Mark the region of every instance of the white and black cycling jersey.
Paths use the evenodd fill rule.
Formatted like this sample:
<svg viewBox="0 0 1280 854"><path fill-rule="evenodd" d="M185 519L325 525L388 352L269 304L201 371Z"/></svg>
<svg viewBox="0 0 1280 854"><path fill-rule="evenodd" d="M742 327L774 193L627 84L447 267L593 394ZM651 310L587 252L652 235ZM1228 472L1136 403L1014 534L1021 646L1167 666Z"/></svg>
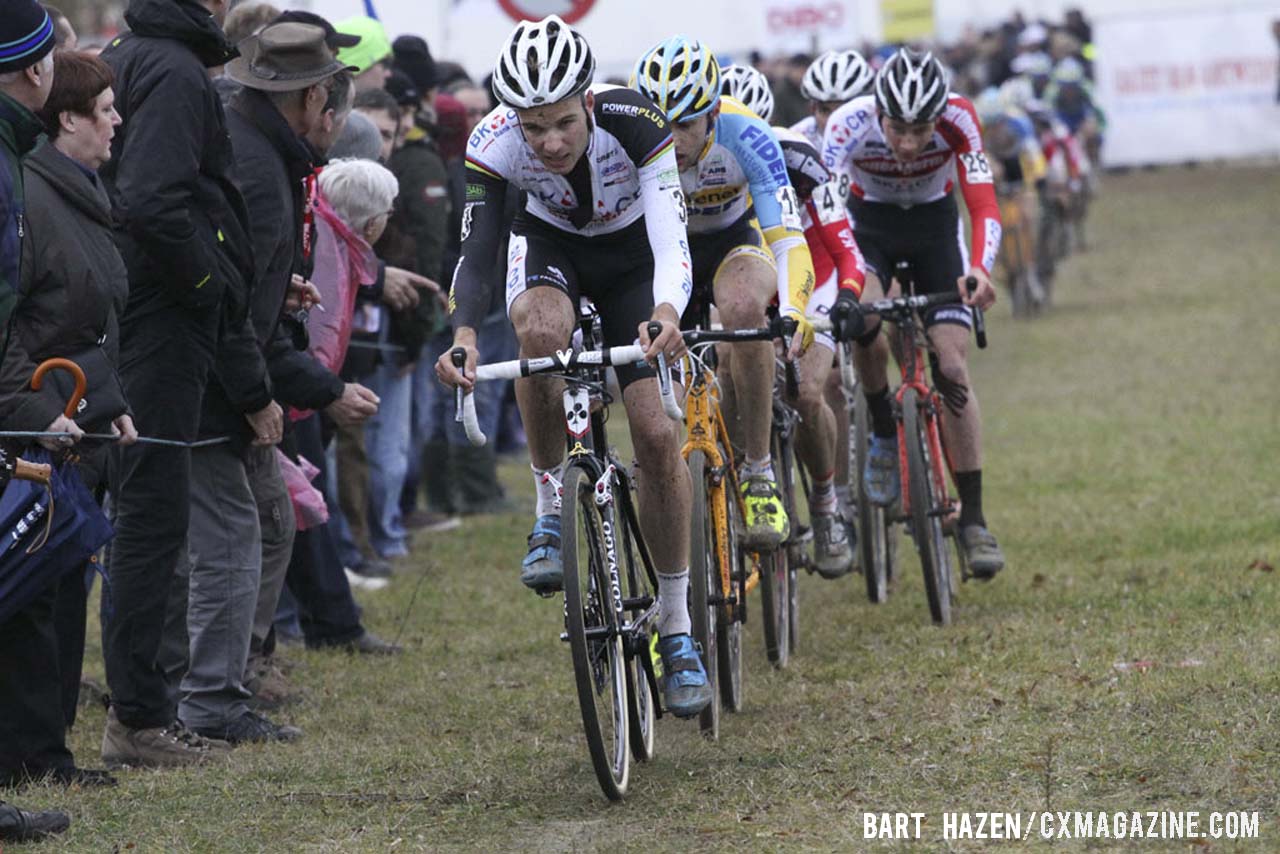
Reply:
<svg viewBox="0 0 1280 854"><path fill-rule="evenodd" d="M488 308L489 296L485 276L496 254L503 227L503 201L508 185L527 192L526 214L579 239L609 238L643 219L655 262L653 285L654 304L669 303L680 313L685 309L693 285L686 233L687 216L669 123L664 113L644 96L627 88L594 86L590 138L584 156L567 176L548 171L525 139L516 110L500 106L478 123L471 133L466 152L467 184L462 226L461 258L455 271L451 297L456 327L477 325Z"/></svg>

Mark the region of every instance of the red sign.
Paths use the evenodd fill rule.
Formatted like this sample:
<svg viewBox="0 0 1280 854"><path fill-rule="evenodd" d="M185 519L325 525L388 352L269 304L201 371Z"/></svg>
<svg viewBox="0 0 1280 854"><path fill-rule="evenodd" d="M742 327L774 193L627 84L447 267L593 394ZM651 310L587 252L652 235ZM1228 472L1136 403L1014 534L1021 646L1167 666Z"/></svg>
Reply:
<svg viewBox="0 0 1280 854"><path fill-rule="evenodd" d="M595 0L498 0L500 6L509 16L518 21L525 20L538 20L553 14L560 16L567 24L573 24L582 18L595 5Z"/></svg>

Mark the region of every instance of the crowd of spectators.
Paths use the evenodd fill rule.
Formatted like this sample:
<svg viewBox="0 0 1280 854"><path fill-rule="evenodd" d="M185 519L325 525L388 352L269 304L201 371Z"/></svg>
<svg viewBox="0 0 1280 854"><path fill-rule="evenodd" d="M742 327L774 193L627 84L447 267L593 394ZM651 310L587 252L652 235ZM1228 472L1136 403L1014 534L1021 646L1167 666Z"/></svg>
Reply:
<svg viewBox="0 0 1280 854"><path fill-rule="evenodd" d="M7 453L42 453L94 493L115 530L104 557L46 569L51 580L0 623L0 784L113 785L116 768L206 764L246 742L293 742L304 734L280 719L299 692L278 665L279 645L288 641L358 655L395 655L402 649L366 628L352 588L382 588L411 552L415 534L459 527L463 516L505 509L493 448L474 449L455 431L450 400L435 383L431 366L451 338L444 287L458 258L465 188L462 157L469 129L492 108L490 95L455 65L436 62L424 40L408 34L391 41L379 21L361 16L333 24L313 14L235 0L129 0L124 33L99 48L80 50L70 21L35 0L7 0L0 31L0 419ZM104 577L100 613L108 706L99 770L80 767L65 743L80 697L87 605L96 567ZM70 358L87 374L88 392L72 416L55 386L30 387L35 367L53 357ZM27 811L0 801L0 840L26 840L63 831L69 818L57 811ZM477 402L486 431L514 450L524 439L510 417L509 389L495 382ZM515 345L503 321L500 270L495 270L490 359L511 356Z"/></svg>

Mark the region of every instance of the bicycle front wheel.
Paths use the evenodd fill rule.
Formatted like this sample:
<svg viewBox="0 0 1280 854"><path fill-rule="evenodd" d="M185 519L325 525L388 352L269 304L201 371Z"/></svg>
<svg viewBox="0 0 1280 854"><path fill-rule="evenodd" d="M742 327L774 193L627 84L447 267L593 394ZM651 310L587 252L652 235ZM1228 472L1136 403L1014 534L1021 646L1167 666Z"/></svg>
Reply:
<svg viewBox="0 0 1280 854"><path fill-rule="evenodd" d="M653 758L655 734L657 698L651 687L642 656L650 656L649 633L635 633L631 639L637 643L627 660L627 686L629 733L633 757L645 763ZM618 511L615 515L618 520L625 583L623 597L636 603L656 599L656 594L640 555L630 521L635 518L630 495L622 496L618 491L627 488L623 482L615 482L615 495ZM623 610L633 622L642 616L645 609L642 604Z"/></svg>
<svg viewBox="0 0 1280 854"><path fill-rule="evenodd" d="M853 435L851 440L852 468L851 476L856 482L857 519L862 568L869 600L873 603L881 603L887 600L889 592L890 566L889 521L884 507L872 503L867 495L863 478L870 444L870 420L865 396L858 392L854 405L854 411L851 420Z"/></svg>
<svg viewBox="0 0 1280 854"><path fill-rule="evenodd" d="M728 589L723 589L723 583L718 581L717 587L725 600L717 624L718 679L720 686L722 703L727 710L734 712L740 711L743 705L742 629L745 616L745 587L750 567L737 539L743 523L737 496L731 479L725 476L716 500L726 502L727 529L724 533L725 542L721 543L717 531L717 552L727 553L729 561L730 583ZM733 459L729 454L724 459Z"/></svg>
<svg viewBox="0 0 1280 854"><path fill-rule="evenodd" d="M619 800L625 795L629 779L630 755L626 665L621 634L621 603L613 593L620 589L613 539L613 522L594 501L595 475L583 465L572 465L565 475L561 513L566 627L586 740L598 782L608 799Z"/></svg>
<svg viewBox="0 0 1280 854"><path fill-rule="evenodd" d="M693 638L701 646L702 658L712 692L712 699L699 715L700 730L711 740L718 740L720 723L720 697L718 681L717 626L719 604L713 602L713 591L719 591L719 566L715 545L714 526L708 496L710 489L704 452L695 450L689 454L688 463L692 485L689 604Z"/></svg>
<svg viewBox="0 0 1280 854"><path fill-rule="evenodd" d="M946 542L939 502L941 490L934 481L928 438L928 427L919 397L914 389L907 388L902 403L907 456L909 496L913 539L920 557L930 611L934 622L940 625L950 625L952 597L950 553Z"/></svg>
<svg viewBox="0 0 1280 854"><path fill-rule="evenodd" d="M789 440L776 442L774 459L784 503L791 525L793 540L799 528L798 511L795 486L796 480L796 469L793 441ZM784 544L781 548L788 548L787 608L788 640L788 652L793 653L798 649L800 624L798 596L799 592L798 573L800 555L790 551L793 547L800 552L803 547Z"/></svg>

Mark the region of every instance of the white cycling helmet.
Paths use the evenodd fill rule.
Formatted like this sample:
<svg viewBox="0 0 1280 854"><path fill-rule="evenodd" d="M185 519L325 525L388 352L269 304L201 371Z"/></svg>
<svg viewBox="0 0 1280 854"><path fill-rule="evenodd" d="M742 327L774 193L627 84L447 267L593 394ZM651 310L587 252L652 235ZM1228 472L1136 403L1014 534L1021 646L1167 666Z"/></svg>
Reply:
<svg viewBox="0 0 1280 854"><path fill-rule="evenodd" d="M846 102L864 93L873 82L876 73L856 50L827 51L811 63L804 75L801 86L802 94L811 101L822 102Z"/></svg>
<svg viewBox="0 0 1280 854"><path fill-rule="evenodd" d="M1034 86L1029 78L1022 76L1016 76L1010 78L1000 85L999 89L1000 97L1006 106L1018 109L1025 109L1027 103L1035 97Z"/></svg>
<svg viewBox="0 0 1280 854"><path fill-rule="evenodd" d="M1052 58L1045 52L1021 53L1011 61L1010 68L1013 73L1035 77L1047 77L1051 74L1053 66Z"/></svg>
<svg viewBox="0 0 1280 854"><path fill-rule="evenodd" d="M555 14L538 21L521 21L513 30L501 49L492 79L492 89L499 101L513 108L524 109L555 103L585 91L590 84L595 70L595 60L584 38Z"/></svg>
<svg viewBox="0 0 1280 854"><path fill-rule="evenodd" d="M922 53L901 47L885 64L876 75L874 87L877 109L883 115L910 123L933 121L943 114L949 95L949 85L945 69L929 52Z"/></svg>
<svg viewBox="0 0 1280 854"><path fill-rule="evenodd" d="M1059 61L1053 71L1052 79L1060 84L1075 84L1082 83L1086 77L1084 67L1080 61L1068 55Z"/></svg>
<svg viewBox="0 0 1280 854"><path fill-rule="evenodd" d="M722 93L740 101L766 122L770 121L774 108L774 100L769 82L763 73L748 65L731 65L721 69Z"/></svg>

